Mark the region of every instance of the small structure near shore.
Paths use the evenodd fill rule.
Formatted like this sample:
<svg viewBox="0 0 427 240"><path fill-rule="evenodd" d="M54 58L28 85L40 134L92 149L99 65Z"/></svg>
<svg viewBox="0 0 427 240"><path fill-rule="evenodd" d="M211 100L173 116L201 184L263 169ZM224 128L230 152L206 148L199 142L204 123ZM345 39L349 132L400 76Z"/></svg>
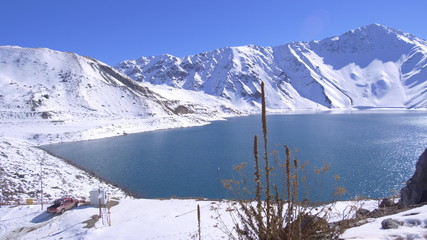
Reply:
<svg viewBox="0 0 427 240"><path fill-rule="evenodd" d="M407 206L427 202L427 150L426 148L420 157L416 165L416 169L414 175L407 181L405 186L401 189L400 196L400 200L399 204L403 206Z"/></svg>
<svg viewBox="0 0 427 240"><path fill-rule="evenodd" d="M106 190L101 188L97 188L99 189L94 189L91 191L90 192L90 205L98 207L99 205L104 206L105 206L106 202L107 196Z"/></svg>

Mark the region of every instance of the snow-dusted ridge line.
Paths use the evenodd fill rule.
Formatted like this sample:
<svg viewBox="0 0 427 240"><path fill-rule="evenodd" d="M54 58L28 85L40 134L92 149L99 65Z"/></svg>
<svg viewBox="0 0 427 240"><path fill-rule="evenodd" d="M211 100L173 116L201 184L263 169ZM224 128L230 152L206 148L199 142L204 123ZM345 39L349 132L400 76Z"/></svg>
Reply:
<svg viewBox="0 0 427 240"><path fill-rule="evenodd" d="M167 85L175 88L199 91L231 101L237 107L243 103L255 107L260 101L260 81L265 83L269 108L280 110L348 108L362 108L367 107L392 108L396 107L413 109L427 107L427 41L404 32L377 24L372 24L339 35L318 41L296 42L274 47L263 47L252 45L237 47L228 47L180 58L167 54L124 61L114 66L136 81L147 82L157 85Z"/></svg>

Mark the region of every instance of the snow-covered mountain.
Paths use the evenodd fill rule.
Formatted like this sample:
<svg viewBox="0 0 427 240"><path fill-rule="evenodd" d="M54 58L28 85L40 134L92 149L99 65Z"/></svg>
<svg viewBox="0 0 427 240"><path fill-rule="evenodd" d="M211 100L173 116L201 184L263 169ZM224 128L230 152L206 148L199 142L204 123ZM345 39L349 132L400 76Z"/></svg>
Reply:
<svg viewBox="0 0 427 240"><path fill-rule="evenodd" d="M427 42L412 35L376 24L372 24L337 36L318 41L291 43L275 47L261 47L252 45L240 47L229 47L180 58L169 55L163 55L124 61L114 67L139 82L148 82L158 85L166 85L178 88L198 91L228 99L236 106L246 103L256 106L260 103L260 82L265 81L268 107L274 109L310 109L384 107L427 108Z"/></svg>
<svg viewBox="0 0 427 240"><path fill-rule="evenodd" d="M109 66L96 60L74 54L45 49L24 48L9 46L1 46L0 51L0 119L46 119L57 120L102 118L145 117L166 115L166 116L190 112L192 106L180 105L180 102L169 100L150 90L149 85L137 83Z"/></svg>
<svg viewBox="0 0 427 240"><path fill-rule="evenodd" d="M0 48L0 82L1 86L0 109L3 119L8 117L13 118L35 118L39 117L57 119L80 117L97 117L118 115L123 116L133 116L153 114L155 112L165 112L165 107L156 102L156 96L146 88L134 83L108 66L96 60L70 53L60 52L47 49L32 49L16 47L4 46Z"/></svg>

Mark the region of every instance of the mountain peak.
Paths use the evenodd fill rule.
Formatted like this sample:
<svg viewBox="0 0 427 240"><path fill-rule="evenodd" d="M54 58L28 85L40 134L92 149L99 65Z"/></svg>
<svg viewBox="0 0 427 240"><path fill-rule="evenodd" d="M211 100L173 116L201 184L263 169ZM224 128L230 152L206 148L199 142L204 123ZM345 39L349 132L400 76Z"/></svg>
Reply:
<svg viewBox="0 0 427 240"><path fill-rule="evenodd" d="M342 36L351 34L352 35L357 34L366 36L375 37L379 36L383 37L387 35L403 35L404 33L399 30L382 25L377 23L373 23L356 29L351 30L341 35Z"/></svg>
<svg viewBox="0 0 427 240"><path fill-rule="evenodd" d="M351 30L340 35L324 39L320 41L314 41L310 42L310 46L320 51L328 51L354 53L365 54L374 50L383 49L388 55L393 53L385 49L400 48L407 51L415 45L425 47L426 41L418 38L411 34L403 32L397 29L391 28L377 23L373 23L356 29Z"/></svg>
<svg viewBox="0 0 427 240"><path fill-rule="evenodd" d="M378 32L376 33L390 34L399 36L411 36L411 38L416 38L412 34L406 33L402 31L395 28L388 27L377 23L374 23L360 28L361 31L366 31L372 34L373 33Z"/></svg>
<svg viewBox="0 0 427 240"><path fill-rule="evenodd" d="M388 31L392 29L388 27L378 23L373 23L368 25L367 25L360 28L361 29L371 29L384 30Z"/></svg>
<svg viewBox="0 0 427 240"><path fill-rule="evenodd" d="M372 23L374 24L367 25L354 30L349 31L354 34L357 33L364 35L368 35L372 38L377 40L380 42L386 40L382 38L390 38L404 41L410 43L424 42L424 41L409 33L404 32L398 29L385 26L377 23Z"/></svg>

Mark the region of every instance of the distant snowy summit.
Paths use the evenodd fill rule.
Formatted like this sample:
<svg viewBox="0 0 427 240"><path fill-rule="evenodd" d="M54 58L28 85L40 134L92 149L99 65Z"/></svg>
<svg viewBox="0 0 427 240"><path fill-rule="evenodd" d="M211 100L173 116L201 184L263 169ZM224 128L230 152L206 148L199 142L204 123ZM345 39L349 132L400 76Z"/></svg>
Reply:
<svg viewBox="0 0 427 240"><path fill-rule="evenodd" d="M155 85L166 85L176 88L201 92L228 100L237 108L242 105L258 106L260 101L260 83L265 81L268 108L280 110L345 108L427 108L427 41L417 38L413 35L377 24L371 24L322 41L295 42L275 47L263 47L251 45L239 47L228 47L181 58L168 55L163 55L124 61L114 67L138 82L148 82Z"/></svg>

